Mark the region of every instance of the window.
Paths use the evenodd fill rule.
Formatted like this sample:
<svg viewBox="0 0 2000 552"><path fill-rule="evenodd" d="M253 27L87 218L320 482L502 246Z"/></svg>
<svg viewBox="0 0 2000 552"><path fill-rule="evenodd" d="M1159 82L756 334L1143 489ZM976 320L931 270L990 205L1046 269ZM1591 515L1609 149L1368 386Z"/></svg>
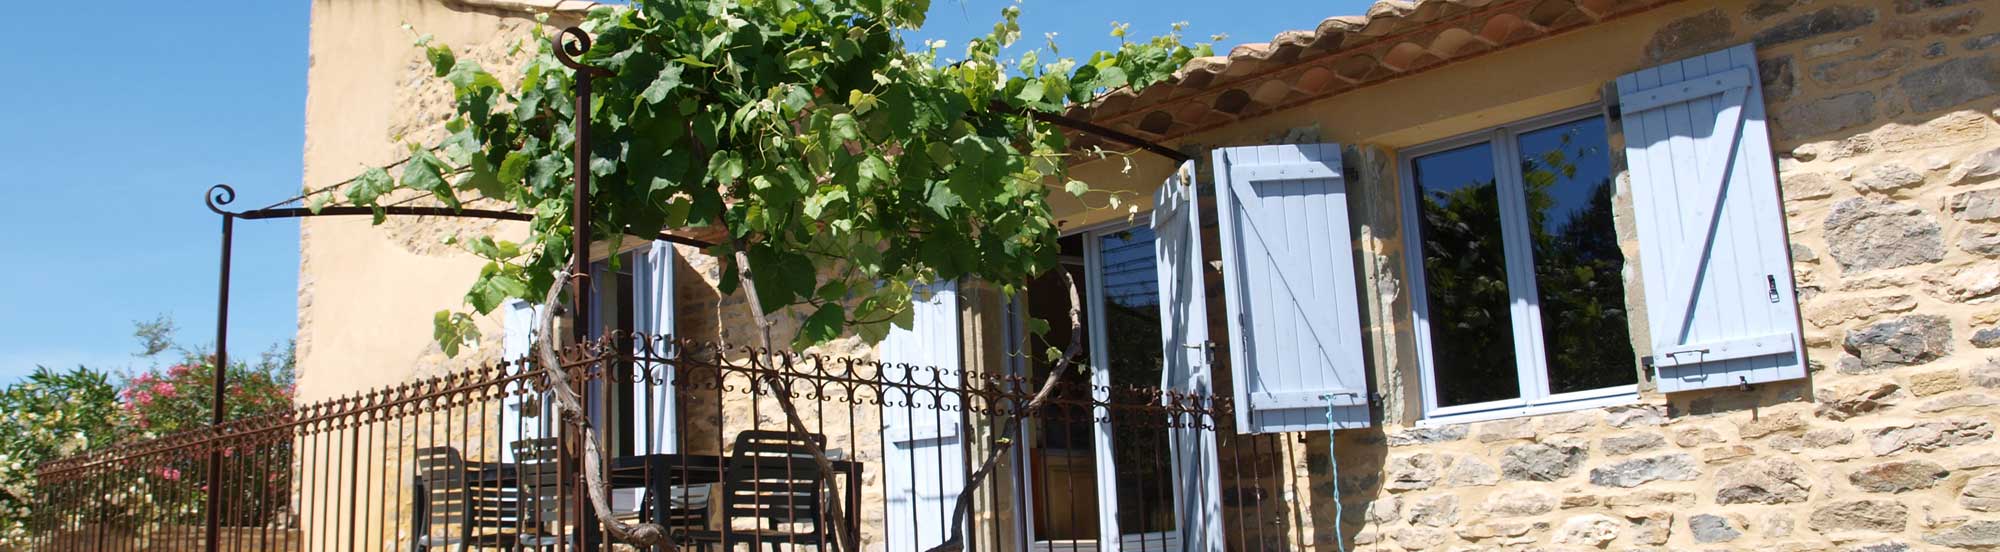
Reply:
<svg viewBox="0 0 2000 552"><path fill-rule="evenodd" d="M1405 208L1427 417L1480 414L1494 416L1568 407L1583 407L1633 396L1638 376L1625 308L1623 277L1624 261L1613 226L1611 169L1605 121L1592 109L1562 113L1414 149L1406 158L1404 172L1410 182Z"/></svg>

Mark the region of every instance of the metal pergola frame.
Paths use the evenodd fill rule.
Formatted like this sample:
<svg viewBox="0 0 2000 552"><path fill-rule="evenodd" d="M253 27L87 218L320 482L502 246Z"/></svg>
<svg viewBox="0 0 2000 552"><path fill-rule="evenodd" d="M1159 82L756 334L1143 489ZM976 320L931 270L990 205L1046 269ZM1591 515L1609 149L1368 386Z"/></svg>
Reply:
<svg viewBox="0 0 2000 552"><path fill-rule="evenodd" d="M489 209L409 206L360 207L356 206L333 206L316 209L277 206L233 212L225 208L236 200L236 190L227 184L216 184L203 194L207 208L221 217L221 232L214 362L216 366L211 403L211 428L223 425L227 414L228 322L234 225L237 220L264 220L338 216L430 216L531 222L531 214ZM586 113L591 99L593 78L610 75L609 71L576 61L591 48L591 38L579 27L567 27L551 38L557 59L576 72L574 101L578 113ZM1192 160L1191 156L1161 144L1075 118L1030 110L1026 115L1032 119L1134 147L1181 163ZM220 515L222 451L218 449L210 453L207 466L206 531L205 549L212 552L220 551ZM572 207L573 252L587 251L591 240L589 195L590 171L573 171ZM574 275L572 293L576 319L586 319L589 313L588 255L576 254L569 270ZM590 131L588 117L574 120L573 166L588 166ZM706 248L716 244L662 231L657 239ZM582 324L571 325L580 342L588 331ZM996 101L993 110L1007 110L1005 105Z"/></svg>

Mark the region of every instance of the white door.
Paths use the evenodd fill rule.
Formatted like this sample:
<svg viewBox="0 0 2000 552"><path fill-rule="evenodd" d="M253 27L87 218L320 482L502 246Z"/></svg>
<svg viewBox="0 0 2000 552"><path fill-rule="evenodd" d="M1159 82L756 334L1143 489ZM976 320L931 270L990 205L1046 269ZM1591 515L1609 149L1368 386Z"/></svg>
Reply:
<svg viewBox="0 0 2000 552"><path fill-rule="evenodd" d="M883 395L884 480L887 497L887 542L889 552L921 552L941 543L951 534L947 526L969 469L964 453L958 393L961 366L958 303L953 283L916 287L913 322L910 329L893 328L881 344Z"/></svg>

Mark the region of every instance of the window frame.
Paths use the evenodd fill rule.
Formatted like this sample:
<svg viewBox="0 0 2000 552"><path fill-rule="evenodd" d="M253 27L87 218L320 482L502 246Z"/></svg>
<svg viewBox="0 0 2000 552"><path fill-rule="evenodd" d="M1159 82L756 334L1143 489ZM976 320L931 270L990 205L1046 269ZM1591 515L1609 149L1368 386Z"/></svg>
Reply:
<svg viewBox="0 0 2000 552"><path fill-rule="evenodd" d="M1535 277L1533 248L1527 235L1527 217L1522 177L1518 165L1520 135L1593 118L1603 119L1608 136L1613 130L1601 102L1592 102L1403 149L1398 155L1398 185L1403 219L1402 230L1407 266L1423 414L1417 424L1425 426L1540 414L1626 404L1639 400L1637 379L1631 384L1563 393L1550 393L1549 372L1540 309L1540 295ZM1439 407L1426 282L1414 162L1418 157L1481 144L1490 144L1502 216L1501 225L1510 300L1508 309L1513 331L1516 375L1520 393L1516 398L1461 405ZM1642 378L1635 358L1633 367L1636 378Z"/></svg>

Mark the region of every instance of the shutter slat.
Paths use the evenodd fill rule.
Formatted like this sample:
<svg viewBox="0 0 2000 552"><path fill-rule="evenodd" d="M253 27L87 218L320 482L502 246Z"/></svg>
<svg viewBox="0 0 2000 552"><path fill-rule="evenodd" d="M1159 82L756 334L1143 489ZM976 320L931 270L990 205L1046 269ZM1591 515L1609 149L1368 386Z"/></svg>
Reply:
<svg viewBox="0 0 2000 552"><path fill-rule="evenodd" d="M1658 371L1660 389L1669 392L1804 377L1803 348L1789 266L1790 261L1762 102L1761 85L1752 75L1757 63L1751 46L1746 45L1628 74L1618 79L1633 200L1638 224L1654 370Z"/></svg>
<svg viewBox="0 0 2000 552"><path fill-rule="evenodd" d="M1215 151L1216 187L1232 365L1238 409L1238 431L1247 433L1319 430L1366 426L1370 423L1360 342L1358 296L1339 146L1334 144L1231 147ZM1335 406L1337 420L1330 427L1326 418L1329 403Z"/></svg>

